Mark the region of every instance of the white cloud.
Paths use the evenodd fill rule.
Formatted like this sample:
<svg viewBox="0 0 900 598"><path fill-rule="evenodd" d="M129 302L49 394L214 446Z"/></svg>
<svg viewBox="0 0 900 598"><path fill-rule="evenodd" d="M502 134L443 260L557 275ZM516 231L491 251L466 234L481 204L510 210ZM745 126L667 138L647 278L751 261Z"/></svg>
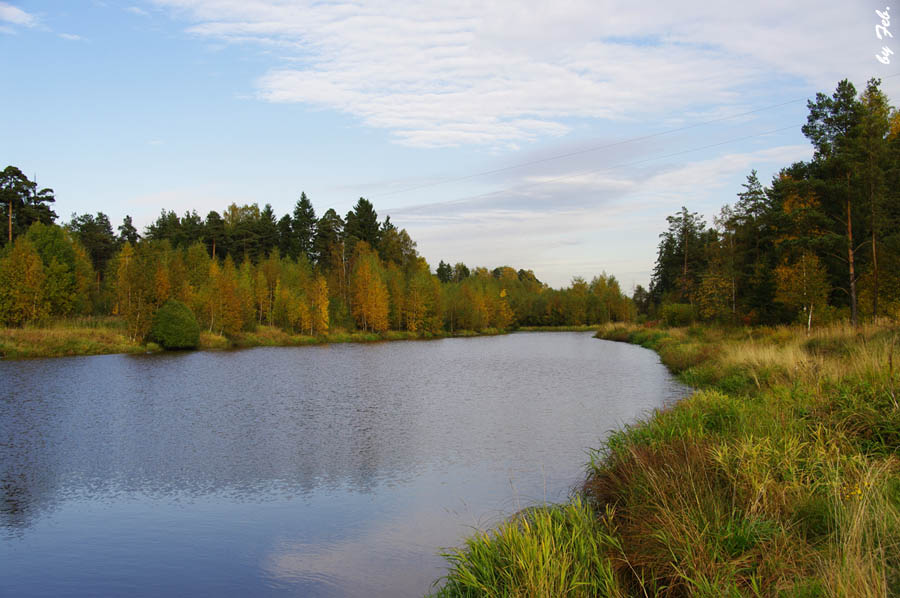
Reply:
<svg viewBox="0 0 900 598"><path fill-rule="evenodd" d="M483 145L501 147L568 132L573 118L608 119L639 119L745 101L745 96L782 77L799 77L803 83L832 86L840 77L857 74L864 78L875 66L868 30L870 11L847 2L826 6L811 0L734 3L710 11L706 1L634 3L627 0L575 0L554 3L516 0L405 3L385 0L342 2L259 0L154 0L190 22L190 33L231 42L277 46L292 58L259 77L259 97L272 102L299 102L352 114L369 126L389 130L400 143L416 146Z"/></svg>
<svg viewBox="0 0 900 598"><path fill-rule="evenodd" d="M0 2L0 21L22 26L31 27L35 26L37 22L36 18L32 15L17 7L5 2Z"/></svg>
<svg viewBox="0 0 900 598"><path fill-rule="evenodd" d="M64 33L62 33L58 35L61 38L70 41L82 41L85 39L84 38L78 35L74 34Z"/></svg>
<svg viewBox="0 0 900 598"><path fill-rule="evenodd" d="M137 6L127 6L125 10L139 16L149 16L149 13L145 10Z"/></svg>

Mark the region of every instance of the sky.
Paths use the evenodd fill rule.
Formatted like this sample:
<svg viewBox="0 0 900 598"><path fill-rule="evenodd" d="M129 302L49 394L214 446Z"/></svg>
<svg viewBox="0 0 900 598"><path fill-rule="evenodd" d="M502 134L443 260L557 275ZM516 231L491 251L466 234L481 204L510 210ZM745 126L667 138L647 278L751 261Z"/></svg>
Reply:
<svg viewBox="0 0 900 598"><path fill-rule="evenodd" d="M649 282L665 217L685 206L711 223L723 204L732 203L752 168L767 185L781 168L813 155L800 130L816 92L831 94L843 77L862 89L869 78L880 77L889 98L900 98L900 54L888 54L889 65L875 59L885 49L900 52L900 6L866 0L721 2L597 0L353 1L305 0L0 0L0 168L13 164L55 192L61 222L75 214L105 212L116 227L127 213L142 230L164 210L222 211L229 203L271 205L279 216L290 211L304 190L320 215L331 206L343 215L363 196L410 234L433 269L440 260L474 266L525 268L553 287L567 286L574 276L616 275L626 292ZM896 42L892 20L885 27L876 11L898 14Z"/></svg>

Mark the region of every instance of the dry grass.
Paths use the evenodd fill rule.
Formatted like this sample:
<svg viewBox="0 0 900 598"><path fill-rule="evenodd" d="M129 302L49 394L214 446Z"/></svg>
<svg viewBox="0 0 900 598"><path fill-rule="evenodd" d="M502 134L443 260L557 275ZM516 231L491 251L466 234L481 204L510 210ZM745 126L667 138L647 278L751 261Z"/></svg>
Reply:
<svg viewBox="0 0 900 598"><path fill-rule="evenodd" d="M119 353L131 353L144 352L145 348L133 342L122 332L116 329L63 327L44 329L28 328L22 329L0 328L0 354L4 359Z"/></svg>

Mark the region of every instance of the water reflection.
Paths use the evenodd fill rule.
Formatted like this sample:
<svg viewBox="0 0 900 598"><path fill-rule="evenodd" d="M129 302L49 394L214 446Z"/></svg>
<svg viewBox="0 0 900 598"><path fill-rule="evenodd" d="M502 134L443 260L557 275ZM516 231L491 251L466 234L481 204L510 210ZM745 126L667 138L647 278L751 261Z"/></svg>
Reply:
<svg viewBox="0 0 900 598"><path fill-rule="evenodd" d="M104 356L0 363L0 570L0 595L48 595L64 586L66 592L186 595L215 586L223 595L420 595L441 571L437 548L456 544L475 525L485 525L534 501L561 499L581 476L586 449L608 430L682 393L652 353L632 346L596 341L587 334L559 333L434 341L138 356Z"/></svg>

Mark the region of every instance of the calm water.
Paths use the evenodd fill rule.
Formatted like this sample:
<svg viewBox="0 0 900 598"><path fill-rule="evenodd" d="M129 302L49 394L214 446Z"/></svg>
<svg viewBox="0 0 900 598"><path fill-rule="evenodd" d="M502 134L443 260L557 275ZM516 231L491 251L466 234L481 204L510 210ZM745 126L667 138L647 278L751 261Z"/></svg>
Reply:
<svg viewBox="0 0 900 598"><path fill-rule="evenodd" d="M587 447L597 446L606 432L684 394L653 353L638 347L593 339L589 333L524 333L507 336L433 341L131 356L125 355L0 362L0 596L421 596L444 571L439 549L457 545L475 527L487 527L521 508L538 502L563 500L582 478Z"/></svg>

